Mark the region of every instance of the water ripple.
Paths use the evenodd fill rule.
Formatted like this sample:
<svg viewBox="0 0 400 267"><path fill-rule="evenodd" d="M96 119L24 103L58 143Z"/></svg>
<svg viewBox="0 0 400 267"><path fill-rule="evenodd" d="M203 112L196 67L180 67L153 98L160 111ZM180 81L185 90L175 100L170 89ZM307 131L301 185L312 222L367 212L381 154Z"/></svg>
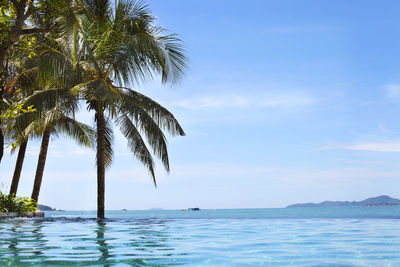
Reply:
<svg viewBox="0 0 400 267"><path fill-rule="evenodd" d="M76 218L66 216L56 218L32 219L16 219L0 220L0 266L24 266L28 265L39 266L400 266L400 224L398 219L317 218L263 218L253 219L233 218L161 219L113 218L106 220L99 220L81 217Z"/></svg>

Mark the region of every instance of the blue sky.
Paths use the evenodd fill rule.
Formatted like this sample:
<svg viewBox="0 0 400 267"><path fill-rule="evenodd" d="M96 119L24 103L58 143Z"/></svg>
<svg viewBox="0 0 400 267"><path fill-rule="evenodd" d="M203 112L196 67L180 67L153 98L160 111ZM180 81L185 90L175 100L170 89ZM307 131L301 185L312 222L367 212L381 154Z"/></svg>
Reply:
<svg viewBox="0 0 400 267"><path fill-rule="evenodd" d="M368 197L387 194L400 199L400 22L398 1L297 1L293 0L273 1L218 1L154 0L148 2L160 25L178 34L184 40L190 61L190 68L185 79L177 86L162 86L157 82L150 82L137 89L165 106L176 115L187 133L186 137L169 138L171 173L167 176L158 161L158 188L155 189L147 172L129 153L124 139L117 132L115 140L115 159L106 176L106 209L186 208L191 207L213 208L282 207L292 203L332 200L361 200ZM64 209L96 209L96 183L95 152L81 148L62 136L51 140L39 202ZM36 141L29 143L18 194L30 196L40 143ZM15 162L16 155L5 155L0 172L3 189L8 190ZM79 117L84 121L90 122L93 116L84 112Z"/></svg>

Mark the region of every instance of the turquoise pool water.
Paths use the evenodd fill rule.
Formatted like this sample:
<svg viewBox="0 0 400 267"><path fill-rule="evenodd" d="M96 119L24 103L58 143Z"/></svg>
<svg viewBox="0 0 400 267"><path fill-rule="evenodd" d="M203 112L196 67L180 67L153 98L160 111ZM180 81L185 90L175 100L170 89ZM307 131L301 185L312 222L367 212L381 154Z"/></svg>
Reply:
<svg viewBox="0 0 400 267"><path fill-rule="evenodd" d="M245 209L241 210L164 211L110 211L106 213L108 219L99 221L94 218L96 212L46 212L46 219L6 219L0 221L0 266L176 266L400 266L400 207L387 207L363 208L348 208Z"/></svg>

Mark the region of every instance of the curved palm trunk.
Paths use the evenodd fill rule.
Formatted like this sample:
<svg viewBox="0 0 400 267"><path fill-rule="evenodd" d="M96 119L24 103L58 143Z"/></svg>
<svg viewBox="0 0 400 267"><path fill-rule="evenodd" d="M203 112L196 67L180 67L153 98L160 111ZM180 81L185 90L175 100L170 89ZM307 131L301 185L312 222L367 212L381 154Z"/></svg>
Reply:
<svg viewBox="0 0 400 267"><path fill-rule="evenodd" d="M97 133L97 195L98 193L97 200L97 218L104 218L105 202L105 126L104 115L101 108L96 111Z"/></svg>
<svg viewBox="0 0 400 267"><path fill-rule="evenodd" d="M40 152L39 154L38 163L37 167L36 172L33 189L31 197L31 199L35 199L33 200L38 201L38 198L42 181L42 180L45 164L47 153L50 135L50 129L46 129L43 134Z"/></svg>
<svg viewBox="0 0 400 267"><path fill-rule="evenodd" d="M28 140L27 140L21 144L19 150L17 159L11 185L10 192L9 194L12 195L12 194L16 195L20 178L21 173L23 165L26 149Z"/></svg>

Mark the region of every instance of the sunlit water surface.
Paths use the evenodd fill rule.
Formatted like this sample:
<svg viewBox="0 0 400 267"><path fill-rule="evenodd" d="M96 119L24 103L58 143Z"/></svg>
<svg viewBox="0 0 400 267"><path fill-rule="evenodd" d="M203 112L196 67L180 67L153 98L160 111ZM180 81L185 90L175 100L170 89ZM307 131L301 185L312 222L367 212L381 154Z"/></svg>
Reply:
<svg viewBox="0 0 400 267"><path fill-rule="evenodd" d="M95 212L46 212L46 219L0 219L0 266L55 266L59 265L76 266L167 266L171 265L192 266L400 266L400 207L392 207L356 208L311 208L277 209L211 210L193 211L111 211L106 213L108 220L94 220Z"/></svg>

